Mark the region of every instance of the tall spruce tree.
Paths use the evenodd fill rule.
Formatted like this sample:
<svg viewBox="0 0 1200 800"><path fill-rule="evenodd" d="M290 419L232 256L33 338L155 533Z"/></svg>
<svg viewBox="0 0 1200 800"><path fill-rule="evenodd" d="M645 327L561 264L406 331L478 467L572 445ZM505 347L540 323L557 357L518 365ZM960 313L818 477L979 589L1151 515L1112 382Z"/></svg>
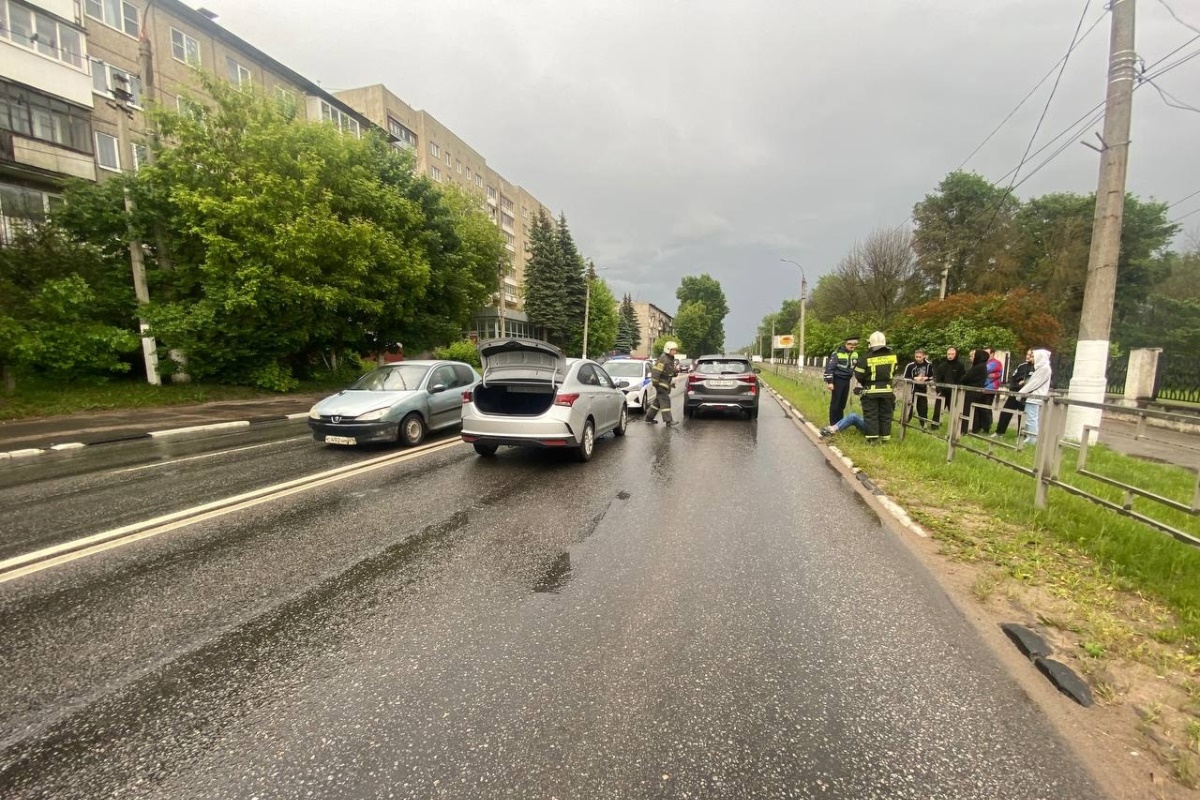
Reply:
<svg viewBox="0 0 1200 800"><path fill-rule="evenodd" d="M630 354L640 346L640 327L635 308L630 295L625 293L620 307L618 333L615 348L620 352Z"/></svg>
<svg viewBox="0 0 1200 800"><path fill-rule="evenodd" d="M568 299L561 268L562 258L559 242L554 223L540 210L531 230L530 258L525 267L524 308L531 324L544 329L547 340L561 347L565 347L567 343L568 321Z"/></svg>
<svg viewBox="0 0 1200 800"><path fill-rule="evenodd" d="M584 260L577 247L570 232L565 214L561 213L556 225L556 232L561 259L559 267L567 305L566 312L567 318L566 339L569 352L577 352L581 348L587 289Z"/></svg>

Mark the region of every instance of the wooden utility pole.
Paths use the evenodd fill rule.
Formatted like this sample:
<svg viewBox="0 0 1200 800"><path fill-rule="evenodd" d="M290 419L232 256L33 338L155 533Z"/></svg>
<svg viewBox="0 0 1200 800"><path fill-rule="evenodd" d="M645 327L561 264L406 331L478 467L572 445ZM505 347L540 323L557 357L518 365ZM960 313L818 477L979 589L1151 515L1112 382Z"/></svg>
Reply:
<svg viewBox="0 0 1200 800"><path fill-rule="evenodd" d="M1101 162L1091 245L1074 367L1068 398L1099 404L1104 401L1112 315L1119 262L1131 122L1132 96L1136 81L1135 22L1135 0L1113 0L1107 94L1101 154ZM1082 439L1084 426L1099 427L1102 415L1100 410L1071 406L1068 412L1065 436L1078 441Z"/></svg>

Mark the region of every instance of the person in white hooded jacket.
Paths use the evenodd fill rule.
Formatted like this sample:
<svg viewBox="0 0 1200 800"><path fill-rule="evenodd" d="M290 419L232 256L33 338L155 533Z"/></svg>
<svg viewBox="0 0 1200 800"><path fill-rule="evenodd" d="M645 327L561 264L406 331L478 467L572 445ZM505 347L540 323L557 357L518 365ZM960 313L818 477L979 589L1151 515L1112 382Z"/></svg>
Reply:
<svg viewBox="0 0 1200 800"><path fill-rule="evenodd" d="M1050 360L1051 352L1046 349L1033 349L1033 370L1017 394L1025 401L1025 444L1031 444L1037 441L1040 410L1045 398L1049 396L1052 374Z"/></svg>

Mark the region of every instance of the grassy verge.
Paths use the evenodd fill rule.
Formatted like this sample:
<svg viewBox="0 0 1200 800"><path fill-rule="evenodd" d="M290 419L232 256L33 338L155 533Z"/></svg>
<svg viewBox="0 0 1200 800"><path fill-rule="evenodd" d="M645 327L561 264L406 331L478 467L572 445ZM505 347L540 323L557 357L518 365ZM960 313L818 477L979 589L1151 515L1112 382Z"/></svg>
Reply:
<svg viewBox="0 0 1200 800"><path fill-rule="evenodd" d="M1086 676L1098 698L1108 705L1126 704L1137 710L1150 747L1171 766L1178 781L1189 788L1200 788L1200 552L1142 524L1059 489L1052 489L1047 510L1034 508L1034 479L976 454L958 451L953 463L946 463L946 441L910 431L907 439L872 448L855 432L839 433L835 444L931 533L944 556L970 566L975 577L971 588L980 602L1013 618L1013 611L1042 626L1057 648ZM1098 446L1089 451L1088 469L1189 503L1196 475L1180 468L1144 462ZM762 377L813 421L824 422L829 399L819 381L797 381L764 371ZM1122 492L1074 472L1074 458L1065 457L1061 479L1119 503ZM1148 511L1140 499L1133 507L1191 532L1200 531L1200 522L1183 512ZM1005 459L1032 466L1033 450L1003 453Z"/></svg>
<svg viewBox="0 0 1200 800"><path fill-rule="evenodd" d="M77 412L128 409L201 403L225 400L238 400L280 395L251 387L208 384L188 384L153 386L145 383L115 382L98 385L71 385L25 380L18 384L17 392L10 395L0 394L0 420L8 420L68 414ZM295 391L301 393L341 389L347 384L342 380L336 383L306 382Z"/></svg>

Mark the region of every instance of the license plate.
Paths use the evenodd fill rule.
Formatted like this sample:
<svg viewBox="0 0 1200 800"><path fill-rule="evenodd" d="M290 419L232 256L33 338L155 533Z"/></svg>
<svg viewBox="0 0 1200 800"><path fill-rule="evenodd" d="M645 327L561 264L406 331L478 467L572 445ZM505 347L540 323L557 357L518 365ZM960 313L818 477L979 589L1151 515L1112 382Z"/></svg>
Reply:
<svg viewBox="0 0 1200 800"><path fill-rule="evenodd" d="M337 436L327 435L324 439L325 444L348 445L352 446L357 444L355 437Z"/></svg>
<svg viewBox="0 0 1200 800"><path fill-rule="evenodd" d="M733 388L736 384L736 382L731 380L710 380L705 383L711 388L719 388L723 389L728 388Z"/></svg>

